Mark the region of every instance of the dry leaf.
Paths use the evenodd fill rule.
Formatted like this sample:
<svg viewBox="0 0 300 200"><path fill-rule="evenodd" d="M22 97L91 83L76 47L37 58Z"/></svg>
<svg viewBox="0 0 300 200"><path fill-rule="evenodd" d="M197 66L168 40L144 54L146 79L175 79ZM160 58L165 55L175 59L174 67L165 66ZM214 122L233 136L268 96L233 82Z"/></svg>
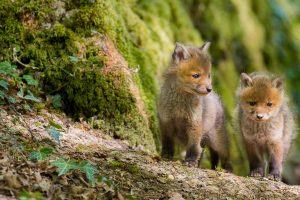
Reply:
<svg viewBox="0 0 300 200"><path fill-rule="evenodd" d="M22 187L22 186L19 180L18 181L18 176L14 174L10 171L8 172L6 172L5 176L4 174L4 179L6 183L7 183L9 187L17 189Z"/></svg>
<svg viewBox="0 0 300 200"><path fill-rule="evenodd" d="M117 196L118 200L125 200L125 199L120 192L117 192Z"/></svg>

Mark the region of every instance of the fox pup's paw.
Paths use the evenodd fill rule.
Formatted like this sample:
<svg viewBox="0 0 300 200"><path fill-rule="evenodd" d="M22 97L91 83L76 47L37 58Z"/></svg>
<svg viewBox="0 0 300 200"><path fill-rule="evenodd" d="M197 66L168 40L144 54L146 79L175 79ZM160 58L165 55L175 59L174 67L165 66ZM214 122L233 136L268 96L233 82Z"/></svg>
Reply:
<svg viewBox="0 0 300 200"><path fill-rule="evenodd" d="M263 177L263 168L260 167L260 168L253 169L250 173L250 176L253 177Z"/></svg>
<svg viewBox="0 0 300 200"><path fill-rule="evenodd" d="M224 172L228 173L232 173L233 171L233 169L231 163L226 163L223 165L222 163L222 167L224 170Z"/></svg>
<svg viewBox="0 0 300 200"><path fill-rule="evenodd" d="M183 164L188 166L191 167L198 167L198 161L196 160L188 160L186 159L183 163Z"/></svg>
<svg viewBox="0 0 300 200"><path fill-rule="evenodd" d="M281 180L281 176L279 171L278 170L274 170L270 172L268 176L268 179L276 181L280 181Z"/></svg>
<svg viewBox="0 0 300 200"><path fill-rule="evenodd" d="M161 155L161 159L166 160L172 160L173 159L173 155L166 153L162 153Z"/></svg>

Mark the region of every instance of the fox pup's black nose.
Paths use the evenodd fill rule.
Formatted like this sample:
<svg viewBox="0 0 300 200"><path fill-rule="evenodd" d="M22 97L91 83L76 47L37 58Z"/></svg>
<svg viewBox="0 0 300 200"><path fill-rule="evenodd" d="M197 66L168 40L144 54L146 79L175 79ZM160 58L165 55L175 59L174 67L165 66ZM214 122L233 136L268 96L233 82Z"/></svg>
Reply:
<svg viewBox="0 0 300 200"><path fill-rule="evenodd" d="M258 120L259 119L262 119L263 117L263 115L257 115Z"/></svg>
<svg viewBox="0 0 300 200"><path fill-rule="evenodd" d="M212 89L210 88L208 88L206 89L208 93L212 91Z"/></svg>

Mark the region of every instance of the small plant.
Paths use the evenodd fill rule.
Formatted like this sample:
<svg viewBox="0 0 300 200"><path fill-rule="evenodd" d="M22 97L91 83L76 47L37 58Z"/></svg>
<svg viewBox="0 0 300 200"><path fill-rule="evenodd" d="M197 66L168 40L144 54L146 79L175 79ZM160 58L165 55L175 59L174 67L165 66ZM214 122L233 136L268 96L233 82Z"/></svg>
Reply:
<svg viewBox="0 0 300 200"><path fill-rule="evenodd" d="M39 150L37 151L32 151L29 156L29 159L33 161L45 160L50 155L53 153L53 149L51 148L44 147Z"/></svg>
<svg viewBox="0 0 300 200"><path fill-rule="evenodd" d="M63 175L69 172L74 170L78 170L84 173L85 173L87 179L92 186L96 185L95 184L95 174L99 172L97 168L97 167L86 161L79 161L72 159L70 159L66 160L65 158L61 157L51 163L52 165L57 167L57 171L59 176Z"/></svg>
<svg viewBox="0 0 300 200"><path fill-rule="evenodd" d="M62 100L60 95L58 94L51 96L51 101L54 108L61 108L62 106Z"/></svg>
<svg viewBox="0 0 300 200"><path fill-rule="evenodd" d="M113 181L109 179L105 176L98 176L97 180L102 183L104 183L109 187L111 188L114 187Z"/></svg>
<svg viewBox="0 0 300 200"><path fill-rule="evenodd" d="M21 200L31 200L33 199L38 200L42 200L44 199L41 193L39 192L33 192L25 191L21 191L18 195L18 199Z"/></svg>
<svg viewBox="0 0 300 200"><path fill-rule="evenodd" d="M50 127L46 129L49 134L55 141L60 142L60 138L61 134L57 129L51 126Z"/></svg>
<svg viewBox="0 0 300 200"><path fill-rule="evenodd" d="M31 90L38 86L38 80L35 80L32 76L28 74L20 75L17 69L16 65L12 65L9 61L2 61L4 62L0 62L0 99L2 104L5 104L7 102L10 104L20 103L22 104L24 109L27 110L31 110L31 106L27 103L32 102L40 102L40 100L36 97L34 95Z"/></svg>

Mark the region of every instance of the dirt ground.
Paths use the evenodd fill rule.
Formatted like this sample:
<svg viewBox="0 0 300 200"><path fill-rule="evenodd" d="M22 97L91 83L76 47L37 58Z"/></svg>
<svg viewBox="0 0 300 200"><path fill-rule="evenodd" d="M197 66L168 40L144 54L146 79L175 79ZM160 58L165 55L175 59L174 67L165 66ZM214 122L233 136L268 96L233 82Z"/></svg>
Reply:
<svg viewBox="0 0 300 200"><path fill-rule="evenodd" d="M64 114L52 111L44 110L38 113L18 113L3 106L0 112L0 199L120 199L170 199L174 200L191 199L300 199L300 186L288 186L283 183L270 180L236 176L233 174L205 169L193 168L182 165L180 161L162 161L159 156L149 153L141 146L133 148L128 146L128 142L115 139L93 128L85 121L75 122ZM86 161L97 167L94 185L88 182L86 175L80 170L71 170L60 176L56 167L50 163L61 157L80 161ZM43 160L33 161L29 159L31 152L44 147L55 149L53 153ZM54 127L61 133L59 142L54 140L46 129L50 127Z"/></svg>

